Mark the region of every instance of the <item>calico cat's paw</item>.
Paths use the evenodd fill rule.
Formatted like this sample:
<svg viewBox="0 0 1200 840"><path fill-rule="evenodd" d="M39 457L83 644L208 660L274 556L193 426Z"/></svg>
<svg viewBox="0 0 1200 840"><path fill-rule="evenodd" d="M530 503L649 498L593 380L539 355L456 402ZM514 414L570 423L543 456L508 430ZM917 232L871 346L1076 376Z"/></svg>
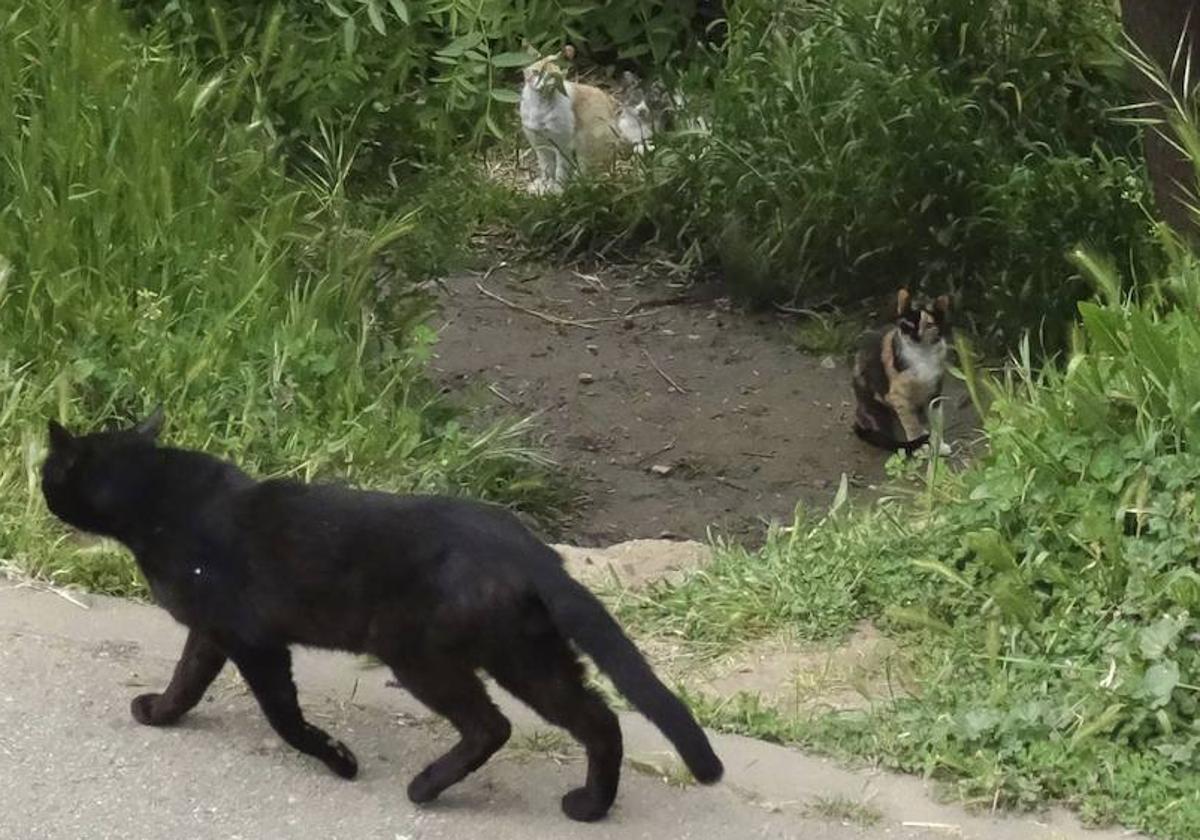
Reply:
<svg viewBox="0 0 1200 840"><path fill-rule="evenodd" d="M564 814L573 820L583 822L592 822L603 818L609 810L609 806L599 801L592 791L585 787L581 787L570 791L562 797L561 807Z"/></svg>
<svg viewBox="0 0 1200 840"><path fill-rule="evenodd" d="M913 454L919 457L927 459L932 455L932 445L928 442L924 442L921 446L914 450ZM938 454L942 457L948 457L954 453L951 447L946 441L940 441L938 448Z"/></svg>
<svg viewBox="0 0 1200 840"><path fill-rule="evenodd" d="M166 726L179 720L180 714L171 713L163 708L161 703L162 695L157 693L147 693L135 697L131 703L131 714L138 723L149 726Z"/></svg>

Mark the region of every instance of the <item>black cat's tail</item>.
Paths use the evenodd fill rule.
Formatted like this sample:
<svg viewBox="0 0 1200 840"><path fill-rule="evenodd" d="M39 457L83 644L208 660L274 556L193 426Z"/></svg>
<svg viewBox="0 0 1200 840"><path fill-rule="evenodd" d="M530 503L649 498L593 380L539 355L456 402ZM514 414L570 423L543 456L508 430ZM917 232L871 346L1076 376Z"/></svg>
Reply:
<svg viewBox="0 0 1200 840"><path fill-rule="evenodd" d="M869 444L888 451L903 451L910 456L923 446L929 442L929 434L924 434L911 441L897 441L876 429L871 429L857 423L853 427L855 433L860 439Z"/></svg>
<svg viewBox="0 0 1200 840"><path fill-rule="evenodd" d="M684 703L660 681L637 648L595 596L562 568L561 559L552 549L542 546L546 562L537 562L532 583L558 629L577 644L613 682L618 690L668 738L698 782L712 784L720 780L724 767L711 746L706 735Z"/></svg>

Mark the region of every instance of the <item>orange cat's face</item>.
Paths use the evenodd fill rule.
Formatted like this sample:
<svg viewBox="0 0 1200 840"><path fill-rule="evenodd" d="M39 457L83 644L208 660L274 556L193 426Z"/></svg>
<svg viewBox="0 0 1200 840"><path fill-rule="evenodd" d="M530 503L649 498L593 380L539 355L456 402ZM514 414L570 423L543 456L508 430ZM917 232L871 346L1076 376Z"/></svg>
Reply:
<svg viewBox="0 0 1200 840"><path fill-rule="evenodd" d="M554 54L542 58L525 67L524 72L524 79L525 83L540 93L560 92L564 90L566 71L561 54Z"/></svg>

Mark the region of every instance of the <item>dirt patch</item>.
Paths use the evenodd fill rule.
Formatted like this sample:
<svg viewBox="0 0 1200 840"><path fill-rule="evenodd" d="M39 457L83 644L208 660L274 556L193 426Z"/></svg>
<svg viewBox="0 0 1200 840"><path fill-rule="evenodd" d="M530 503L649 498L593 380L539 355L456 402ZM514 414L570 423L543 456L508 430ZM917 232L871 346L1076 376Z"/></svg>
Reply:
<svg viewBox="0 0 1200 840"><path fill-rule="evenodd" d="M681 579L688 571L702 566L711 559L711 548L698 542L641 539L628 541L605 548L582 548L570 546L557 546L567 569L572 575L594 587L603 588L608 585L636 588L657 580L675 581Z"/></svg>
<svg viewBox="0 0 1200 840"><path fill-rule="evenodd" d="M802 641L789 631L750 642L715 658L693 645L671 637L641 637L636 640L656 668L671 684L682 685L711 697L731 698L741 693L757 695L766 706L794 715L868 708L875 703L889 701L912 690L905 659L894 642L881 634L870 622L863 621L846 638L822 642ZM634 540L604 548L557 547L570 573L602 594L641 589L651 582L677 580L711 560L711 548L695 541Z"/></svg>
<svg viewBox="0 0 1200 840"><path fill-rule="evenodd" d="M692 673L688 681L711 696L730 697L742 692L758 695L767 706L796 715L867 708L879 702L888 702L909 692L907 673L895 642L885 637L869 622L862 622L847 639L834 642L818 643L797 641L790 633L752 643L708 667Z"/></svg>
<svg viewBox="0 0 1200 840"><path fill-rule="evenodd" d="M484 415L537 414L545 445L559 463L580 473L585 500L562 536L575 544L601 545L638 537L705 538L710 531L745 540L760 539L766 520L790 521L797 502L823 509L831 503L843 472L862 493L884 480L885 454L858 441L849 430L852 408L847 367L843 355L811 356L800 351L793 340L797 324L791 317L742 312L702 289L673 289L652 272L607 268L591 273L526 265L503 267L483 274L467 273L446 279L440 300L442 313L433 370L441 383ZM950 387L947 405L948 438L961 438L973 425L960 403L961 389Z"/></svg>

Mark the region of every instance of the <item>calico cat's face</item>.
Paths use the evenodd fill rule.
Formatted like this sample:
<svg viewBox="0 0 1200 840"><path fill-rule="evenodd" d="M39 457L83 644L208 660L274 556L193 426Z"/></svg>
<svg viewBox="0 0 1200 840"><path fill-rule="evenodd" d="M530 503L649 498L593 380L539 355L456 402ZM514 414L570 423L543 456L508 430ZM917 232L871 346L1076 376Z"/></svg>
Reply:
<svg viewBox="0 0 1200 840"><path fill-rule="evenodd" d="M48 422L49 452L42 469L42 491L51 512L62 521L78 529L103 534L110 530L115 507L121 500L126 470L121 469L136 452L154 448L164 418L160 408L146 420L131 428L76 436L53 420Z"/></svg>
<svg viewBox="0 0 1200 840"><path fill-rule="evenodd" d="M933 345L948 339L950 330L949 317L949 297L945 295L938 296L931 305L914 306L911 294L905 289L900 289L897 299L897 326L903 336L914 342L925 345Z"/></svg>
<svg viewBox="0 0 1200 840"><path fill-rule="evenodd" d="M625 71L621 77L621 83L616 95L616 99L624 111L635 116L641 121L649 122L651 109L648 94L641 82L631 71Z"/></svg>

